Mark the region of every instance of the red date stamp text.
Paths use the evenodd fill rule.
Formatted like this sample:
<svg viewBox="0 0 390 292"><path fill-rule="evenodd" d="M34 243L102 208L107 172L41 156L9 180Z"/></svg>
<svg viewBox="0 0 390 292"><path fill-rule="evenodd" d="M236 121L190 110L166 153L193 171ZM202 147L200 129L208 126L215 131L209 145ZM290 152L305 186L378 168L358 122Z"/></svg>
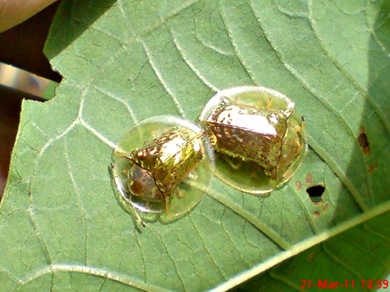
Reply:
<svg viewBox="0 0 390 292"><path fill-rule="evenodd" d="M311 289L315 288L320 289L352 289L356 288L357 289L386 289L389 287L389 283L387 279L380 280L364 279L358 280L350 279L346 279L342 281L333 281L326 279L311 280L307 279L300 279L301 284L300 288L304 290L307 289Z"/></svg>

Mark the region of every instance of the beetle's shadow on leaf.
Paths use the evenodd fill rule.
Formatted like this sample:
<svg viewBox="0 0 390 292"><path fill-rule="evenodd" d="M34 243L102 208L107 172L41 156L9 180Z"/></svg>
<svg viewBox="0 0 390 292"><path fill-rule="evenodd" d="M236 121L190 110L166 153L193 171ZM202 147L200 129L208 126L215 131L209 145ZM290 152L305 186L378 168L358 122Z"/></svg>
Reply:
<svg viewBox="0 0 390 292"><path fill-rule="evenodd" d="M386 182L390 172L390 166L388 152L390 143L389 126L390 106L388 99L390 88L388 81L390 74L390 68L388 58L388 50L390 46L390 25L388 17L390 10L390 5L389 1L385 1L377 8L370 8L379 10L375 23L370 25L374 28L369 36L367 52L368 69L366 85L359 78L359 72L352 69L346 65L343 69L348 75L356 89L356 96L350 96L351 101L359 99L364 103L359 120L354 121L359 127L346 120L347 124L351 133L354 145L353 150L345 153L349 158L348 166L343 171L343 178L339 177L343 183L339 185L339 190L326 189L328 196L332 197L332 191L336 191L340 194L334 203L335 209L333 219L329 222L329 227L333 227L353 216L358 212L364 212L389 200L388 189ZM351 102L350 110L358 106L359 101ZM341 195L349 192L349 196ZM326 209L318 214L324 213Z"/></svg>
<svg viewBox="0 0 390 292"><path fill-rule="evenodd" d="M355 133L355 147L350 160L346 174L358 191L357 195L361 200L357 202L362 208L365 211L381 204L389 199L388 193L388 189L385 178L389 176L390 170L389 156L387 155L390 143L389 126L390 106L388 99L390 88L388 81L388 76L390 76L390 68L388 58L388 51L390 47L390 21L388 17L390 10L390 3L385 1L377 9L382 12L377 14L368 42L368 72L367 89L360 89L360 94L365 95L361 97L365 102L360 121L356 121L359 125L359 130ZM359 172L363 180L359 180ZM364 163L355 163L360 160Z"/></svg>
<svg viewBox="0 0 390 292"><path fill-rule="evenodd" d="M390 85L388 81L390 74L389 58L390 42L390 20L388 16L390 12L390 1L383 1L374 24L374 28L371 32L368 50L368 97L366 100L365 110L362 116L360 131L360 136L357 132L356 139L361 138L362 131L364 128L364 135L367 140L369 147L365 146L357 140L358 149L365 156L367 170L366 171L371 184L370 208L376 206L390 199L388 188L388 178L390 174L390 158L389 154L390 142L390 105L389 101ZM380 123L375 123L376 119ZM375 119L371 118L376 115ZM351 161L350 166L354 163Z"/></svg>
<svg viewBox="0 0 390 292"><path fill-rule="evenodd" d="M97 20L103 14L111 7L113 6L116 1L114 0L90 1L86 0L79 1L62 1L60 9L59 8L52 23L61 23L61 26L52 26L49 35L62 35L61 42L52 43L54 42L46 43L44 51L46 56L51 59L58 55L60 53L75 40ZM78 22L74 20L78 18ZM72 19L72 21L68 20Z"/></svg>

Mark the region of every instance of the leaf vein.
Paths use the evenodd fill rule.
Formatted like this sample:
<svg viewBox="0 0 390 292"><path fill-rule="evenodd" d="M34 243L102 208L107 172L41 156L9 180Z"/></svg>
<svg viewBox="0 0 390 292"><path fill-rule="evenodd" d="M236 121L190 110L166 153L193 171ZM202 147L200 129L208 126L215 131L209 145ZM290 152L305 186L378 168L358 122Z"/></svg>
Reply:
<svg viewBox="0 0 390 292"><path fill-rule="evenodd" d="M218 88L209 82L196 67L186 56L185 51L180 45L175 34L174 30L168 25L167 26L169 31L172 36L172 38L173 42L179 53L183 61L191 70L196 75L199 80L209 88L214 91L218 91Z"/></svg>
<svg viewBox="0 0 390 292"><path fill-rule="evenodd" d="M348 72L337 60L337 59L332 56L326 48L316 29L311 17L312 13L311 6L312 8L312 0L309 0L308 5L309 16L308 19L314 35L319 43L321 48L325 55L346 78L361 94L363 98L364 98L377 114L380 119L385 126L386 130L390 133L390 122L387 118L387 116L382 110L374 101L370 94L365 90L363 88Z"/></svg>
<svg viewBox="0 0 390 292"><path fill-rule="evenodd" d="M168 94L178 110L180 115L184 118L186 118L185 112L184 111L175 95L169 87L168 83L164 80L164 76L163 75L157 67L157 65L153 60L153 55L148 48L145 42L142 42L142 45L150 65L153 70L153 71L163 87Z"/></svg>

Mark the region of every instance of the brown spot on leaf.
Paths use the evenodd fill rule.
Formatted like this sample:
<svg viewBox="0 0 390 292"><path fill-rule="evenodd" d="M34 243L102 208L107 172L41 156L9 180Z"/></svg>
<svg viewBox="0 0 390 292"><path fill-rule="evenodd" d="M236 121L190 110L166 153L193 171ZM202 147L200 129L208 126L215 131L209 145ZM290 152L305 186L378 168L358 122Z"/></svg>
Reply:
<svg viewBox="0 0 390 292"><path fill-rule="evenodd" d="M308 259L309 262L312 262L314 260L315 256L315 252L313 251L311 251L308 255L307 259Z"/></svg>
<svg viewBox="0 0 390 292"><path fill-rule="evenodd" d="M369 155L370 153L370 148L367 135L366 134L365 127L363 126L361 126L359 130L360 130L360 133L357 139L358 139L358 142L362 150L365 155Z"/></svg>
<svg viewBox="0 0 390 292"><path fill-rule="evenodd" d="M306 174L306 176L305 180L306 184L311 185L313 181L313 178L311 174Z"/></svg>
<svg viewBox="0 0 390 292"><path fill-rule="evenodd" d="M315 211L313 214L314 217L317 218L321 215L320 214L318 211Z"/></svg>
<svg viewBox="0 0 390 292"><path fill-rule="evenodd" d="M296 184L297 191L301 191L302 187L302 185L300 181L296 181L295 186Z"/></svg>
<svg viewBox="0 0 390 292"><path fill-rule="evenodd" d="M371 164L370 164L368 169L369 173L371 173L375 170L377 169L378 165L377 163L373 163Z"/></svg>
<svg viewBox="0 0 390 292"><path fill-rule="evenodd" d="M323 212L326 212L329 206L329 203L326 203L323 207Z"/></svg>

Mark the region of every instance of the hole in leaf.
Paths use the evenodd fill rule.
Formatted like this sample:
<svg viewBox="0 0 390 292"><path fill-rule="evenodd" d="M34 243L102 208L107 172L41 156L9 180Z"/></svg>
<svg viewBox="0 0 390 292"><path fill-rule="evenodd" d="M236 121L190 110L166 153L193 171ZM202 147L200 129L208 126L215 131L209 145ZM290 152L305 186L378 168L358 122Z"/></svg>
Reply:
<svg viewBox="0 0 390 292"><path fill-rule="evenodd" d="M325 190L325 187L321 185L314 185L316 186L312 186L306 189L306 191L308 194L310 198L313 203L318 204L322 202L322 196Z"/></svg>

